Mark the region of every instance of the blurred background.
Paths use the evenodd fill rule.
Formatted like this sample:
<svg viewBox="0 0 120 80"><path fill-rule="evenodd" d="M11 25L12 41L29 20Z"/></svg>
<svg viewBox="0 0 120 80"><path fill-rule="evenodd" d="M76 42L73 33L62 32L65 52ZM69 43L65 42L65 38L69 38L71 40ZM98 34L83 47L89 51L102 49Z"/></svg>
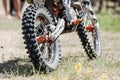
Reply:
<svg viewBox="0 0 120 80"><path fill-rule="evenodd" d="M21 27L22 27L21 22L22 15L26 7L30 5L23 1L26 1L24 0L0 0L0 51L0 80L56 80L66 80L66 78L69 80L120 80L120 0L91 0L92 2L93 7L96 13L100 27L100 33L102 49L102 54L103 54L101 58L90 62L88 61L85 53L81 45L81 43L76 33L75 32L67 34L61 35L60 39L62 48L62 61L60 65L57 70L49 74L43 74L35 73L35 72L26 52L24 42L22 38L22 34ZM74 73L75 69L74 68L77 63L81 63L83 67L81 73L79 74ZM87 71L91 74L87 76L85 71L86 71L88 67L90 67L90 72L89 70ZM54 77L56 78L51 79L49 78ZM70 36L75 36L73 40L73 37ZM65 77L65 79L61 78Z"/></svg>
<svg viewBox="0 0 120 80"><path fill-rule="evenodd" d="M15 16L17 19L21 19L22 17L22 15L25 9L28 5L25 1L26 0L1 0L0 3L1 11L0 15L0 19L12 19L10 20L15 19Z"/></svg>

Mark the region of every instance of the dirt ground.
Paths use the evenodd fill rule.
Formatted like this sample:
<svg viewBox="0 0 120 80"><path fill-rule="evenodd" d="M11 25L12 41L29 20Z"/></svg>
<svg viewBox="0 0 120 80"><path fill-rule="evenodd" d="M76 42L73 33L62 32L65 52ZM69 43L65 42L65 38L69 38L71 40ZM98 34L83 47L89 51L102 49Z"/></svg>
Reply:
<svg viewBox="0 0 120 80"><path fill-rule="evenodd" d="M22 29L18 28L20 30L0 30L0 58L2 59L3 57L5 61L7 59L5 58L10 59L10 57L15 56L20 57L26 55L25 52L26 54L26 49L25 51L24 46L23 42L24 42L22 38L21 30ZM120 41L119 43L120 39L120 33L116 33L101 31L101 39L102 51L103 55L107 55L107 59L108 58L112 57L113 60L118 60L119 62L120 58L118 57L120 54ZM80 46L80 49L81 47L82 49L81 44L79 40L79 38L78 38L76 33L72 33L68 34L61 35L63 36L61 38L60 36L62 46L64 47L63 49L63 53L73 53L71 51L72 51L74 52L76 50L77 53L77 50L75 49L78 49L76 48ZM72 50L71 48L71 50L70 52L69 47L74 47L74 49ZM71 37L71 35L74 36L74 40L73 37ZM1 63L1 60L0 61Z"/></svg>
<svg viewBox="0 0 120 80"><path fill-rule="evenodd" d="M10 29L6 31L7 30L0 30L0 66L6 66L4 65L8 66L9 66L9 61L16 58L27 58L26 49L25 51L24 46L21 31L19 27L17 30L12 30ZM102 57L108 61L115 62L119 62L120 60L120 42L119 44L120 38L120 33L116 33L101 31L101 35L102 49L102 53L103 53ZM68 55L73 55L74 53L78 53L82 52L84 53L80 42L78 37L77 36L75 32L73 33L63 35L60 37L61 41L62 49L62 57L64 57ZM1 76L3 80L5 75L6 77L6 75L3 70L0 69L0 78ZM114 79L112 80L117 80L120 79L120 76L119 78L117 74L117 78L118 79ZM111 67L111 71L115 71L112 69ZM118 73L116 72L112 74L116 74ZM8 64L8 65L6 63L7 60ZM72 37L70 36L74 36L74 38ZM119 65L116 67L120 66L120 63ZM118 70L120 70L119 68ZM111 80L113 79L109 79ZM104 69L103 70L104 72Z"/></svg>

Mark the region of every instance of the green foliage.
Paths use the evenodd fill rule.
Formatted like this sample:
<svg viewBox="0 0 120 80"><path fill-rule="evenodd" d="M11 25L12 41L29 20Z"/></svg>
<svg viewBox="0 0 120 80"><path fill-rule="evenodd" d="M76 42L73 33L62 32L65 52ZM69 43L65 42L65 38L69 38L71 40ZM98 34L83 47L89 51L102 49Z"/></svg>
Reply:
<svg viewBox="0 0 120 80"><path fill-rule="evenodd" d="M101 29L107 31L116 32L120 32L120 15L114 14L109 14L105 13L107 14L98 14L97 18L98 16L98 19L100 26Z"/></svg>

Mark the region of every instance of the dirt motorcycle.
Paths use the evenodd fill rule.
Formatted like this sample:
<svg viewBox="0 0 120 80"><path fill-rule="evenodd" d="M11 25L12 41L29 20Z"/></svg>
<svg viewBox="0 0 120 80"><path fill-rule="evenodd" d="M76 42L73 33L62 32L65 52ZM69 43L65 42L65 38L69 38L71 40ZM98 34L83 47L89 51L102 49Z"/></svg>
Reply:
<svg viewBox="0 0 120 80"><path fill-rule="evenodd" d="M89 59L93 59L97 58L101 56L101 50L99 34L99 24L97 21L97 19L93 10L91 6L91 4L90 0L64 0L27 0L28 3L30 3L30 6L26 8L26 9L23 15L22 22L22 32L24 36L23 39L25 40L26 48L28 51L29 57L31 60L35 68L36 69L43 72L50 72L55 70L58 66L61 60L61 53L59 36L62 34L68 33L71 32L76 31L82 43L82 45Z"/></svg>

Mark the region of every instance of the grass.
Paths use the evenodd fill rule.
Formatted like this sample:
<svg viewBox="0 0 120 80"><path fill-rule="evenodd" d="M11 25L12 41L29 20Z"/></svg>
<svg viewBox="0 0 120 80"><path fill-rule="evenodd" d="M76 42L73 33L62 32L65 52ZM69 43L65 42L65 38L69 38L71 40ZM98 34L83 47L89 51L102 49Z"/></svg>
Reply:
<svg viewBox="0 0 120 80"><path fill-rule="evenodd" d="M103 45L102 49L103 53L103 56L99 59L97 59L92 61L88 61L86 55L83 51L82 47L76 33L72 33L63 35L61 36L62 52L62 61L58 68L55 71L48 74L46 74L40 73L36 71L27 57L23 58L21 56L17 57L13 57L8 60L6 60L2 62L0 62L0 79L7 80L5 79L12 80L113 80L119 80L120 78L120 59L118 58L120 49L119 45L116 45L116 47L114 47L114 43L117 44L119 44L118 40L120 40L119 32L120 30L120 16L118 15L106 14L102 13L97 15L98 16L98 20L100 23L100 29L102 30L101 37ZM0 30L2 30L7 31L5 30L19 31L21 27L21 21L7 21L4 20L0 21ZM14 51L14 54L21 54L19 53L27 54L24 52L19 52L15 53ZM24 51L24 47L23 47L19 49L21 50L19 51ZM13 55L9 54L7 54L7 56L11 56ZM83 66L81 67L77 64L81 64ZM75 67L78 65L77 71ZM17 33L16 33L16 35L22 35ZM21 45L21 43L17 44L15 45ZM72 37L70 36L74 36L74 40ZM114 37L117 35L119 37ZM8 53L9 53L9 49L8 48ZM15 42L13 40L13 42L11 44ZM111 34L114 33L115 31L115 34ZM81 68L82 68L83 69L78 69ZM109 36L108 34L109 32Z"/></svg>
<svg viewBox="0 0 120 80"><path fill-rule="evenodd" d="M78 60L74 61L72 60L76 58L77 57L73 57L72 59L69 57L68 56L69 60L64 59L63 58L62 63L57 70L51 73L47 74L43 74L35 71L32 65L28 63L31 63L23 59L18 59L18 58L14 60L11 60L7 62L5 62L2 64L0 64L0 66L3 65L2 68L0 68L0 72L2 72L1 70L3 70L4 77L1 78L7 77L5 78L10 78L11 80L22 79L28 78L28 80L40 80L38 79L43 80L54 80L54 79L51 78L56 78L55 80L63 80L62 78L67 78L67 80L88 80L92 79L93 80L97 80L94 78L101 78L100 76L105 74L106 76L110 78L111 74L106 71L111 71L111 69L115 69L113 70L118 72L113 72L117 74L114 75L120 75L119 71L116 71L120 69L119 66L119 62L113 63L106 61L108 60L100 59L89 62L86 60L79 60L79 57ZM78 63L82 64L82 70L79 72L76 71L75 67ZM26 64L22 65L21 64L23 63L22 62ZM19 65L18 63L19 61ZM108 80L107 78L106 80ZM12 66L9 66L10 65ZM119 69L116 69L117 68Z"/></svg>
<svg viewBox="0 0 120 80"><path fill-rule="evenodd" d="M105 13L104 12L102 13L97 15L99 23L100 23L100 27L102 30L114 32L120 32L120 15L119 14Z"/></svg>

